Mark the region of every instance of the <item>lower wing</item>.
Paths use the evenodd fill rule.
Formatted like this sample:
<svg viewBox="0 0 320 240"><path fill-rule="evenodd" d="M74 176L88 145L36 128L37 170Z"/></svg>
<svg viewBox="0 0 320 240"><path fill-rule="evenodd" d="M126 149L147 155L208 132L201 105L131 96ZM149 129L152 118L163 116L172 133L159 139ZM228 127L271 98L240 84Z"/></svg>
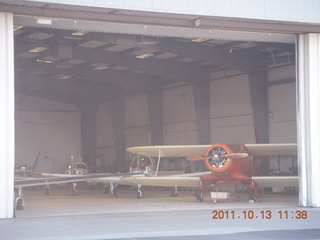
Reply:
<svg viewBox="0 0 320 240"><path fill-rule="evenodd" d="M83 175L79 176L79 175L58 174L54 176L50 177L42 178L23 178L15 179L14 184L15 187L21 187L36 186L52 184L57 184L78 182L87 181L92 181L100 179L105 179L105 182L109 177L110 179L110 183L114 177L118 177L118 178L130 175L136 175L133 173L120 173L122 174L116 173L105 173L105 174ZM46 175L41 175L44 176L48 176Z"/></svg>
<svg viewBox="0 0 320 240"><path fill-rule="evenodd" d="M297 176L253 176L252 179L253 180L258 184L258 187L298 187L299 185L299 177Z"/></svg>
<svg viewBox="0 0 320 240"><path fill-rule="evenodd" d="M129 184L127 183L134 184L140 184L150 186L162 186L173 187L177 186L186 187L195 187L199 184L200 177L178 177L169 176L165 177L127 177L121 178L122 185L123 184Z"/></svg>

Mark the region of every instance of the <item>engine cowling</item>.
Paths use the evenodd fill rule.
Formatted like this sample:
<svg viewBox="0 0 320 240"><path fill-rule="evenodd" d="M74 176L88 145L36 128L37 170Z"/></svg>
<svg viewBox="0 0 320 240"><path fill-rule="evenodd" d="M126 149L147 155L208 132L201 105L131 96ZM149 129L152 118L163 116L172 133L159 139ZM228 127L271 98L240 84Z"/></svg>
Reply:
<svg viewBox="0 0 320 240"><path fill-rule="evenodd" d="M206 154L207 160L206 158L205 163L209 170L220 173L225 172L229 169L232 164L233 160L232 158L223 157L223 155L231 154L235 152L235 151L226 145L222 144L215 144L207 149Z"/></svg>

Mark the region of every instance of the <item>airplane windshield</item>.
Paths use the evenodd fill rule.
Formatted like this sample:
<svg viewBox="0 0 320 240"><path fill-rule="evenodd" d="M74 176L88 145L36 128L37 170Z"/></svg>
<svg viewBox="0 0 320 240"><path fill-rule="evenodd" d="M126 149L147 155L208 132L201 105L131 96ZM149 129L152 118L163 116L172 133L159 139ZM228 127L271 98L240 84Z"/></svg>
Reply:
<svg viewBox="0 0 320 240"><path fill-rule="evenodd" d="M144 170L147 168L145 167L151 166L153 165L151 159L149 157L145 157L141 156L140 157L136 157L132 160L131 167L132 169L139 170Z"/></svg>
<svg viewBox="0 0 320 240"><path fill-rule="evenodd" d="M76 164L76 167L74 168L83 169L87 169L86 165L82 164Z"/></svg>

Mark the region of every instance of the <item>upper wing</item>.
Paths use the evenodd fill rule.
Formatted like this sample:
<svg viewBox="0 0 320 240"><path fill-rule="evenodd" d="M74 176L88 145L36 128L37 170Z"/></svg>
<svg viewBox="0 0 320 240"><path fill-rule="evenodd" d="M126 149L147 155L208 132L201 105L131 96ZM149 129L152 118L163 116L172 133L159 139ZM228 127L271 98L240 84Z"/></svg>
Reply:
<svg viewBox="0 0 320 240"><path fill-rule="evenodd" d="M297 144L293 143L276 143L278 144L272 143L268 144L244 144L252 155L274 155L278 156L283 155L297 155Z"/></svg>
<svg viewBox="0 0 320 240"><path fill-rule="evenodd" d="M170 146L150 146L132 147L127 149L127 151L135 154L139 154L148 156L153 157L158 157L159 155L162 157L185 157L197 155L203 155L205 152L211 145L172 145Z"/></svg>
<svg viewBox="0 0 320 240"><path fill-rule="evenodd" d="M139 154L154 157L159 157L157 156L166 157L184 157L200 155L204 155L207 149L213 145L172 145L170 146L150 146L132 147L127 149L127 151L135 154ZM290 143L288 144L237 144L240 145L244 145L249 150L250 154L255 155L297 155L297 144ZM231 145L237 145L236 143Z"/></svg>

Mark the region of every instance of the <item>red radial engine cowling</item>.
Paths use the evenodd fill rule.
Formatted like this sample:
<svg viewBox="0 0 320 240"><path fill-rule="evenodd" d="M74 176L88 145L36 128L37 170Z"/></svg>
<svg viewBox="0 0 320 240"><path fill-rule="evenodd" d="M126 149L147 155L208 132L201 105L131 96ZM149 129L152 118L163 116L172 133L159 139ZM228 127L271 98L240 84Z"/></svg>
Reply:
<svg viewBox="0 0 320 240"><path fill-rule="evenodd" d="M232 158L226 158L222 156L228 154L238 152L236 151L226 145L222 144L215 144L207 149L206 154L206 156L211 158L206 159L205 162L206 165L209 169L210 170L214 172L220 172L218 173L224 172L228 170L232 164L233 160Z"/></svg>

